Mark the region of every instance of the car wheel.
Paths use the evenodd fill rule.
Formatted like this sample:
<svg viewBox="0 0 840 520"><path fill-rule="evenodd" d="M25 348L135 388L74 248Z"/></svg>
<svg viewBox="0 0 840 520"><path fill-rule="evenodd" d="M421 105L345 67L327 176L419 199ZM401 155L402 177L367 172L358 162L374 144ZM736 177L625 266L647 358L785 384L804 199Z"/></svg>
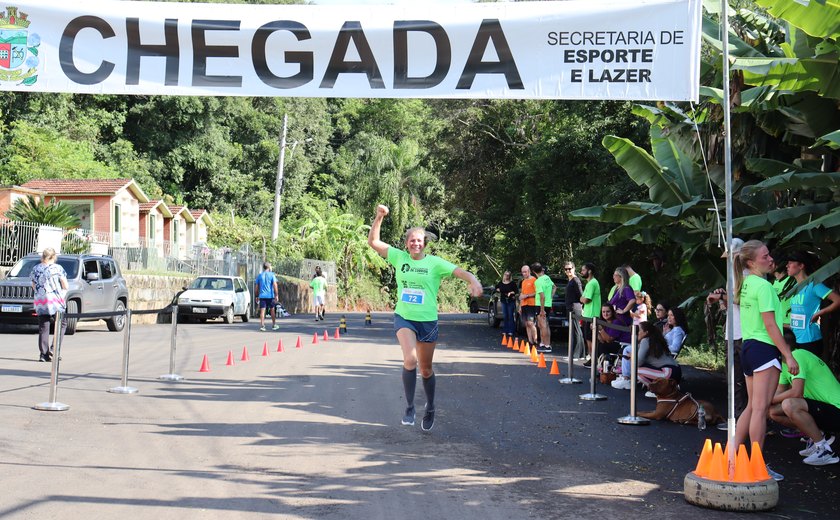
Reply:
<svg viewBox="0 0 840 520"><path fill-rule="evenodd" d="M115 316L109 319L105 320L109 331L116 332L122 331L124 329L126 322L126 314ZM122 300L118 300L115 305L114 312L124 312L126 309L126 305Z"/></svg>
<svg viewBox="0 0 840 520"><path fill-rule="evenodd" d="M64 335L71 335L75 334L78 321L77 317L72 319L67 319L67 325ZM79 302L76 300L71 300L67 302L66 308L67 314L75 314L79 312Z"/></svg>
<svg viewBox="0 0 840 520"><path fill-rule="evenodd" d="M245 313L241 316L242 322L244 323L248 323L250 319L250 306L246 305Z"/></svg>
<svg viewBox="0 0 840 520"><path fill-rule="evenodd" d="M487 321L488 319L488 325L494 328L498 328L502 319L497 319L496 306L495 302L491 301L491 302L488 306L487 312L488 316Z"/></svg>
<svg viewBox="0 0 840 520"><path fill-rule="evenodd" d="M225 323L229 324L233 323L234 319L234 312L233 305L232 305L227 308L225 313L223 317Z"/></svg>
<svg viewBox="0 0 840 520"><path fill-rule="evenodd" d="M474 314L479 312L478 303L474 300L470 302L469 307L469 312Z"/></svg>

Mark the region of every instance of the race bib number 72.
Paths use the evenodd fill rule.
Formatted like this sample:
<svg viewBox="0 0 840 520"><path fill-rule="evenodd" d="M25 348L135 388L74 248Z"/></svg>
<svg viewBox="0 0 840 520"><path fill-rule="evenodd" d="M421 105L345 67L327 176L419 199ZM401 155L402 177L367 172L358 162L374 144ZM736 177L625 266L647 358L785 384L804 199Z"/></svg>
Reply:
<svg viewBox="0 0 840 520"><path fill-rule="evenodd" d="M421 289L412 289L404 288L401 294L401 301L408 304L417 305L422 305L424 301L425 292Z"/></svg>

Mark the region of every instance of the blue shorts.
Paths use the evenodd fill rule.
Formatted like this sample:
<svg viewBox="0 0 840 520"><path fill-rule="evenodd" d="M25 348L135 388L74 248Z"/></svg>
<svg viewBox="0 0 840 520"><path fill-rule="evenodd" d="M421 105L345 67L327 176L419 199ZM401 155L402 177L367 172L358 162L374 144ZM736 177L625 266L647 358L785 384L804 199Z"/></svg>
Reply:
<svg viewBox="0 0 840 520"><path fill-rule="evenodd" d="M275 300L272 298L259 298L259 308L262 309L271 309L273 308L275 304Z"/></svg>
<svg viewBox="0 0 840 520"><path fill-rule="evenodd" d="M428 322L407 320L395 313L394 318L394 330L398 331L405 328L413 331L416 335L417 341L427 343L435 343L438 338L438 321L426 321Z"/></svg>
<svg viewBox="0 0 840 520"><path fill-rule="evenodd" d="M780 356L780 352L774 345L752 339L743 341L742 345L741 360L741 366L745 376L753 376L754 372L764 370L771 367L777 367L781 372Z"/></svg>

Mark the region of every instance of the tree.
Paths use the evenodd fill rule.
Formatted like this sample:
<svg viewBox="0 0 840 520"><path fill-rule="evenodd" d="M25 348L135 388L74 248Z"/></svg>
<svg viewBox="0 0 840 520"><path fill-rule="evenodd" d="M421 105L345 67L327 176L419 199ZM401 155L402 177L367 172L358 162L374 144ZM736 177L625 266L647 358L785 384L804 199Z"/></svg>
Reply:
<svg viewBox="0 0 840 520"><path fill-rule="evenodd" d="M27 198L19 199L6 213L6 217L11 220L21 221L54 226L66 229L71 228L79 228L80 222L68 205L53 198L49 204L42 200L38 200L32 195L27 195Z"/></svg>

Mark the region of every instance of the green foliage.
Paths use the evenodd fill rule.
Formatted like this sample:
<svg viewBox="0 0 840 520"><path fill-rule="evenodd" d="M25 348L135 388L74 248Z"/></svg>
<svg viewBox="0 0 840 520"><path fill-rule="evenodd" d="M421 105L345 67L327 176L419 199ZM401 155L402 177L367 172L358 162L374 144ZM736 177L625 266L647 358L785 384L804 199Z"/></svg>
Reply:
<svg viewBox="0 0 840 520"><path fill-rule="evenodd" d="M33 195L29 195L25 198L17 200L11 208L6 211L6 219L49 225L67 229L67 228L79 228L80 222L68 205L62 202L53 200L49 203L43 200L36 200Z"/></svg>

